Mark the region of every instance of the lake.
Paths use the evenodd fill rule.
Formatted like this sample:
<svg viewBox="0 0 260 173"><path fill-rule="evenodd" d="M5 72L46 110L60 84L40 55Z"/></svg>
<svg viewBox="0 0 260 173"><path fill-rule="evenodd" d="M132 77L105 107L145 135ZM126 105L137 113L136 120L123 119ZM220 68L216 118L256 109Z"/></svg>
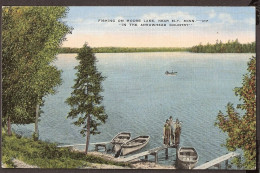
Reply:
<svg viewBox="0 0 260 173"><path fill-rule="evenodd" d="M140 135L151 135L150 143L142 150L146 150L156 147L161 146L163 142L163 127L165 120L171 116L175 119L177 118L182 121L181 146L191 146L196 148L200 157L198 165L227 153L227 150L220 145L225 143L226 135L213 125L219 110L225 111L225 107L229 101L235 104L240 103L239 98L235 96L233 89L242 85L242 75L247 72L247 63L249 59L253 54L211 54L203 53L171 52L161 53L109 53L95 54L98 60L97 65L99 70L106 78L103 83L104 91L102 94L104 98L103 102L108 118L106 123L98 128L102 134L91 137L91 143L96 142L110 141L116 134L122 131L127 131L132 133L132 137ZM78 63L75 58L76 54L59 54L55 63L59 69L63 70L62 76L63 84L57 88L57 94L46 97L39 125L40 139L42 140L66 144L74 144L85 143L85 138L79 134L80 129L71 123L73 120L65 118L71 108L63 102L70 96L75 77L75 72L74 68ZM175 150L171 148L169 160L165 161L163 151L159 156L159 163L166 164L172 164L175 159ZM23 126L12 126L16 131L32 133L34 124ZM164 74L166 70L179 72L176 76L168 76Z"/></svg>

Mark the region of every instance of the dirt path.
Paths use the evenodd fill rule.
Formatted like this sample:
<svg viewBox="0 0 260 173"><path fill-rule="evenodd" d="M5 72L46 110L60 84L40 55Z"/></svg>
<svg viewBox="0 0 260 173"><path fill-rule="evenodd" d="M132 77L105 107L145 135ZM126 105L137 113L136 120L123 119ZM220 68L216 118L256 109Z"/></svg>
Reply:
<svg viewBox="0 0 260 173"><path fill-rule="evenodd" d="M13 159L13 162L15 166L15 168L39 168L36 166L30 165L25 163L22 161L17 159Z"/></svg>

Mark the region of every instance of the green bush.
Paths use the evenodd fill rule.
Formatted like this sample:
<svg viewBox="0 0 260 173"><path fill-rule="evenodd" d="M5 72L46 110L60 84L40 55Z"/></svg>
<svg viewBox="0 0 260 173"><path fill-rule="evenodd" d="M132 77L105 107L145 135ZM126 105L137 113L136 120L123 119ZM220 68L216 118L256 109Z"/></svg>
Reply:
<svg viewBox="0 0 260 173"><path fill-rule="evenodd" d="M12 161L12 158L11 158L7 156L2 156L2 162L6 164L8 167L9 168L14 168L14 165Z"/></svg>

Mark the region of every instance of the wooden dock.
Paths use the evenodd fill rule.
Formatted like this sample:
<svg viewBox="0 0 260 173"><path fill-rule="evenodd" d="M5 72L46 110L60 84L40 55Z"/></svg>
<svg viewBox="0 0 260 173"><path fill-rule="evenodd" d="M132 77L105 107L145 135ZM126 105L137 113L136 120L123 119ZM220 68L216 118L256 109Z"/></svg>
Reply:
<svg viewBox="0 0 260 173"><path fill-rule="evenodd" d="M230 153L229 153L220 157L217 158L213 160L203 164L199 166L194 168L195 169L207 169L213 166L220 164L222 162L226 161L226 168L228 164L228 159L239 156L240 154L238 153L232 152Z"/></svg>
<svg viewBox="0 0 260 173"><path fill-rule="evenodd" d="M122 158L118 158L118 161L121 162L129 162L137 159L141 157L145 157L145 160L148 160L148 156L150 155L154 156L155 160L154 160L156 164L158 161L158 152L162 150L165 150L166 159L168 156L168 148L175 148L178 146L164 146L166 145L163 146L154 148L140 153L138 153L134 155L128 157Z"/></svg>
<svg viewBox="0 0 260 173"><path fill-rule="evenodd" d="M62 145L56 146L59 148L68 147L81 146L85 146L87 144L73 144L69 145Z"/></svg>
<svg viewBox="0 0 260 173"><path fill-rule="evenodd" d="M108 144L111 142L109 141L105 142L101 142L95 143L90 143L90 145L95 145L95 151L98 151L99 149L99 147L103 147L105 150L106 152L107 150L107 144ZM86 146L86 144L73 144L69 145L65 145L57 146L58 147L67 147L82 146Z"/></svg>
<svg viewBox="0 0 260 173"><path fill-rule="evenodd" d="M137 159L141 157L145 157L145 160L148 160L148 156L150 155L154 156L155 160L154 160L156 164L158 161L158 152L162 151L160 150L165 150L165 155L167 160L168 158L168 148L177 148L178 146L179 145L168 146L164 145L159 147L158 147L139 153L138 153L134 155L127 157L122 157L117 159L117 161L122 162L129 162ZM94 143L90 143L90 145L95 145L95 151L98 151L100 146L101 147L103 147L107 152L107 145L111 142L109 141L107 142L102 142ZM57 147L71 147L80 146L84 146L87 144L73 144L69 145L62 145Z"/></svg>

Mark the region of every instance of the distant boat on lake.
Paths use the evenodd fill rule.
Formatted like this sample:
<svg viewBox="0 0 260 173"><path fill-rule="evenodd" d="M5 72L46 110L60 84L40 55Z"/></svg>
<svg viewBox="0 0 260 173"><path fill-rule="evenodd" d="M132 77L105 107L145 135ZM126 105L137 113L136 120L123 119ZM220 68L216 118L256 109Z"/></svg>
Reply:
<svg viewBox="0 0 260 173"><path fill-rule="evenodd" d="M176 72L175 72L171 71L173 72L166 71L165 74L167 75L174 76L178 73Z"/></svg>

